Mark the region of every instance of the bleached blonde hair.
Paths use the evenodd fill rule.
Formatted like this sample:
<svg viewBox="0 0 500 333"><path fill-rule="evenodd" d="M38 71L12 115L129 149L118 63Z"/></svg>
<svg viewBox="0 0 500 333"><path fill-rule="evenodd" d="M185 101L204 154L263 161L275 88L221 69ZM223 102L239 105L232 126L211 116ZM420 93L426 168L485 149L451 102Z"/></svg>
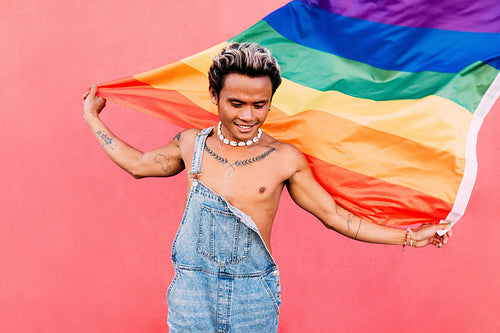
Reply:
<svg viewBox="0 0 500 333"><path fill-rule="evenodd" d="M277 61L268 49L261 46L255 43L241 43L231 42L214 57L208 73L209 79L209 86L218 96L223 87L225 78L229 73L236 73L252 77L268 76L272 84L272 96L281 83L280 68Z"/></svg>

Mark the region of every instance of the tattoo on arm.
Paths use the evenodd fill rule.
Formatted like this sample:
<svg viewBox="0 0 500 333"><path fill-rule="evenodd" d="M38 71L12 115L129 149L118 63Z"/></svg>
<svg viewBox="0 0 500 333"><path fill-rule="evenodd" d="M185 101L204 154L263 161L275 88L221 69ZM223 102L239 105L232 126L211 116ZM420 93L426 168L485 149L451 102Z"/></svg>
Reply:
<svg viewBox="0 0 500 333"><path fill-rule="evenodd" d="M154 159L156 163L158 163L161 167L164 172L168 172L171 168L169 159L164 155L162 154L156 154Z"/></svg>
<svg viewBox="0 0 500 333"><path fill-rule="evenodd" d="M350 231L350 224L353 223L352 218L355 216L351 213L349 213L347 217L346 224L347 222L348 231Z"/></svg>
<svg viewBox="0 0 500 333"><path fill-rule="evenodd" d="M181 136L181 132L180 132L174 137L173 141L175 141L175 140L179 141Z"/></svg>
<svg viewBox="0 0 500 333"><path fill-rule="evenodd" d="M361 218L358 220L360 220L359 222L357 231L355 236L354 239L357 240L358 235L360 228L361 224L363 220Z"/></svg>
<svg viewBox="0 0 500 333"><path fill-rule="evenodd" d="M347 222L348 231L352 230L350 228L350 226L353 222L354 223L353 219L357 217L354 214L350 213L349 213L347 217L346 224ZM363 218L359 218L359 222L358 227L356 233L354 237L355 241L357 239L361 224L363 220L361 219Z"/></svg>
<svg viewBox="0 0 500 333"><path fill-rule="evenodd" d="M115 143L114 139L105 133L101 131L97 131L96 133L101 142L102 147L106 147L112 150L114 149Z"/></svg>

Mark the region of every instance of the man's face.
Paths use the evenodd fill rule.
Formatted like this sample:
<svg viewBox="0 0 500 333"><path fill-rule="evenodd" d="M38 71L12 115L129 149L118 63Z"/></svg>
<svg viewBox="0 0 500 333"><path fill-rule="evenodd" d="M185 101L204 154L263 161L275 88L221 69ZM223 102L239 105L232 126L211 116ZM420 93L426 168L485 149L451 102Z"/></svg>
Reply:
<svg viewBox="0 0 500 333"><path fill-rule="evenodd" d="M235 73L231 73L226 76L223 87L220 92L218 98L213 90L210 91L213 104L218 104L218 114L222 124L222 134L230 140L241 141L246 141L251 139L257 134L258 130L265 120L270 108L272 93L272 84L269 76L255 77L250 77Z"/></svg>

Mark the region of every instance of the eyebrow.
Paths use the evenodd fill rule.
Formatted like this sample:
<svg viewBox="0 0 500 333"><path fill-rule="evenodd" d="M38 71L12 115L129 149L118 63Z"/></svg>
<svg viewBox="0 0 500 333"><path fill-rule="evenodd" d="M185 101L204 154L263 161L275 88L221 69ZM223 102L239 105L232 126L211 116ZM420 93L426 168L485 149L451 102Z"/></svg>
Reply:
<svg viewBox="0 0 500 333"><path fill-rule="evenodd" d="M228 98L229 103L230 102L234 102L242 104L246 104L246 102L244 101L242 101L236 98ZM257 101L252 103L253 104L264 104L268 102L268 99L264 99L264 100Z"/></svg>

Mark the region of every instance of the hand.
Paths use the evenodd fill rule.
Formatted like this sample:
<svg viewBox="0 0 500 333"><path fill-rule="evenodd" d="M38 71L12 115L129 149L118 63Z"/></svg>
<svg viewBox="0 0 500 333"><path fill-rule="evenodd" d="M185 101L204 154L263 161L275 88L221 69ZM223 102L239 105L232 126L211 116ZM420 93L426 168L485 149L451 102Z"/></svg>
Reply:
<svg viewBox="0 0 500 333"><path fill-rule="evenodd" d="M106 100L100 97L96 96L97 90L97 89L96 85L92 86L90 90L83 95L84 105L84 117L89 116L93 116L97 117L105 106L106 104Z"/></svg>
<svg viewBox="0 0 500 333"><path fill-rule="evenodd" d="M423 225L418 228L413 230L413 247L423 247L432 244L440 248L446 244L449 240L452 235L452 231L450 228L444 235L440 236L437 233L438 230L444 230L450 227L448 224L430 224L426 225Z"/></svg>

